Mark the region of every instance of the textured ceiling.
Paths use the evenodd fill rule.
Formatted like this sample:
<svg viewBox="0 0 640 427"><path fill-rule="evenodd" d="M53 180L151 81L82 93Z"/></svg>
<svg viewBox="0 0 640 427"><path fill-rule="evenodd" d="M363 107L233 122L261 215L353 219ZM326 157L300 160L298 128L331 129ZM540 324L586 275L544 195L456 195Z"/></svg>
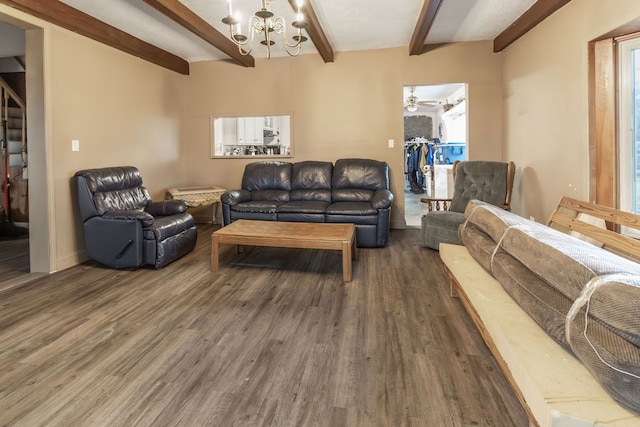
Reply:
<svg viewBox="0 0 640 427"><path fill-rule="evenodd" d="M334 51L338 52L408 46L425 0L309 0ZM69 5L152 44L177 55L190 62L206 60L227 59L226 55L183 28L140 0L61 0ZM425 43L440 43L460 41L492 40L532 5L536 0L444 0ZM223 0L179 0L186 6L224 34L228 34L228 28L220 21L227 13L227 2ZM261 7L261 0L233 0L234 10L240 11L244 21ZM274 0L272 9L275 14L284 16L289 23L294 19L294 13L287 0ZM279 47L283 44L279 40L271 56L282 56L287 54ZM256 58L266 57L265 51L261 46L251 53ZM303 53L317 52L310 40L305 46Z"/></svg>

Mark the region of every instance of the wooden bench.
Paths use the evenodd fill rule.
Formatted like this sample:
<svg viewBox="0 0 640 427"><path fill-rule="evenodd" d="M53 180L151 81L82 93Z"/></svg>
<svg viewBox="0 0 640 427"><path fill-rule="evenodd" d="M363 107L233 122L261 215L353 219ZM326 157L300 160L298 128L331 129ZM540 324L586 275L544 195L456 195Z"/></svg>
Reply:
<svg viewBox="0 0 640 427"><path fill-rule="evenodd" d="M440 254L453 288L468 312L529 416L531 425L568 427L573 426L640 426L640 418L622 407L610 397L580 361L566 351L542 330L531 318L504 290L500 284L475 261L464 246L440 244ZM610 208L563 197L549 218L548 226L596 240L598 245L636 261L640 260L640 249L637 240L615 232L621 225L640 230L640 216ZM605 221L602 226L594 225L593 217Z"/></svg>

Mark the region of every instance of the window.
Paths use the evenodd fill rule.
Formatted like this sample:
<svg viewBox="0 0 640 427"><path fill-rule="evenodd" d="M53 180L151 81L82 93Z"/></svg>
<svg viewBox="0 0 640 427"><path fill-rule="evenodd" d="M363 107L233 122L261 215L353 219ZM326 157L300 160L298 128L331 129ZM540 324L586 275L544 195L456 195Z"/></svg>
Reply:
<svg viewBox="0 0 640 427"><path fill-rule="evenodd" d="M619 43L619 124L619 154L620 206L622 210L629 211L640 214L640 38L635 38Z"/></svg>

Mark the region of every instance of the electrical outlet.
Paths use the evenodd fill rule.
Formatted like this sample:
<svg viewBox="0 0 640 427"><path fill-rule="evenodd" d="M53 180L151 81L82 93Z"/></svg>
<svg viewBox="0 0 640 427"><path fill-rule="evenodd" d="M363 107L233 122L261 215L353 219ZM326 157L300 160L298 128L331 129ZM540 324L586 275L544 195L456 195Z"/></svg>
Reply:
<svg viewBox="0 0 640 427"><path fill-rule="evenodd" d="M80 148L79 143L80 143L79 140L72 140L72 151L79 151Z"/></svg>
<svg viewBox="0 0 640 427"><path fill-rule="evenodd" d="M395 143L394 139L389 139L388 142L388 148L394 148L395 144Z"/></svg>

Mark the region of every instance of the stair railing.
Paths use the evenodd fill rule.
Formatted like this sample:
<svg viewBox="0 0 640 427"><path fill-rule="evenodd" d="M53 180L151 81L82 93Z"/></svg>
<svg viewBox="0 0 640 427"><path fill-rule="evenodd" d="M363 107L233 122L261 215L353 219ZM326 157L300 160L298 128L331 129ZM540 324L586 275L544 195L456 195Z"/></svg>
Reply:
<svg viewBox="0 0 640 427"><path fill-rule="evenodd" d="M3 158L5 172L2 177L2 190L4 193L4 208L6 216L10 219L10 191L11 181L9 165L9 161L7 128L9 101L12 100L21 109L21 125L22 129L21 136L21 154L23 169L26 162L24 156L26 152L26 105L9 85L0 76L0 98L1 102L0 115L0 124L2 132L2 139L0 142L0 154Z"/></svg>

